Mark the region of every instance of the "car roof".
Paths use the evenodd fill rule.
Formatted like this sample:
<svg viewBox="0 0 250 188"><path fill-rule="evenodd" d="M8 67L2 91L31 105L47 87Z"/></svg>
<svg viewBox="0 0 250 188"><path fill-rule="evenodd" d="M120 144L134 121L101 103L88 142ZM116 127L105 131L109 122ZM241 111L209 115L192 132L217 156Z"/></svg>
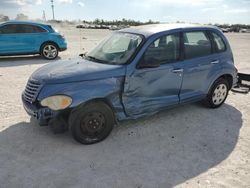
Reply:
<svg viewBox="0 0 250 188"><path fill-rule="evenodd" d="M31 21L23 21L9 20L11 21L1 22L0 24L9 24L7 23L16 24L29 24L36 25L47 26L47 24L40 23Z"/></svg>
<svg viewBox="0 0 250 188"><path fill-rule="evenodd" d="M205 28L214 29L218 29L217 27L213 26L209 26L194 24L153 24L149 25L146 25L134 27L123 29L119 31L121 32L125 32L139 34L144 35L146 38L149 37L154 34L166 31L181 29L195 29L200 28L204 29Z"/></svg>

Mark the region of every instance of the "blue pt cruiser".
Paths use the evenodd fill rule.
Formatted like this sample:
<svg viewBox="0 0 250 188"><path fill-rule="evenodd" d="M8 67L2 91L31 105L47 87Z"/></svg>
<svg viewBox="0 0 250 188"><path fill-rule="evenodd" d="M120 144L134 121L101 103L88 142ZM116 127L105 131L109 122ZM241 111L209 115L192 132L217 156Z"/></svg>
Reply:
<svg viewBox="0 0 250 188"><path fill-rule="evenodd" d="M24 107L29 114L36 117L42 125L50 125L55 132L59 132L69 129L76 140L83 144L92 144L103 140L109 135L115 123L122 120L138 118L147 115L151 115L161 110L180 104L204 100L209 108L216 108L222 105L226 99L229 91L237 83L237 70L234 65L233 55L227 40L221 31L214 27L190 25L168 24L158 24L126 29L115 32L88 53L76 59L60 61L52 63L40 68L32 74L22 95Z"/></svg>

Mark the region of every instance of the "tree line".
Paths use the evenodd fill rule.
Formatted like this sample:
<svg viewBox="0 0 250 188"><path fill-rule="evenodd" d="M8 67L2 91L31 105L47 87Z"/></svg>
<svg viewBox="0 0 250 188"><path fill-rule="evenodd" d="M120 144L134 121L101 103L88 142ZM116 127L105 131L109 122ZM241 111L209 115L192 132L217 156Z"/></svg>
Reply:
<svg viewBox="0 0 250 188"><path fill-rule="evenodd" d="M89 21L83 20L82 23L92 24L101 25L121 25L136 26L148 24L156 24L161 22L156 21L152 21L151 19L145 22L137 21L131 19L127 19L123 18L122 20L114 20L110 21L101 19L99 19L98 18L93 21Z"/></svg>
<svg viewBox="0 0 250 188"><path fill-rule="evenodd" d="M15 20L28 20L29 19L28 16L22 13L18 14L17 13ZM10 20L8 16L0 14L0 22L10 21L8 20Z"/></svg>

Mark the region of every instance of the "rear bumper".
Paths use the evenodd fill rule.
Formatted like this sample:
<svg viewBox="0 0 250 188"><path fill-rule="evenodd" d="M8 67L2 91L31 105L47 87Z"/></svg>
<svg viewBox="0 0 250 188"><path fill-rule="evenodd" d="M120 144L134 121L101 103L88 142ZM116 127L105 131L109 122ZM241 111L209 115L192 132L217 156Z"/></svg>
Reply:
<svg viewBox="0 0 250 188"><path fill-rule="evenodd" d="M59 51L63 51L67 50L67 42L64 40L62 40L57 43L57 44L59 48Z"/></svg>
<svg viewBox="0 0 250 188"><path fill-rule="evenodd" d="M54 118L57 117L58 113L58 112L53 111L48 108L39 108L37 107L33 104L26 101L25 100L22 94L22 98L23 106L28 115L32 116L33 117L38 121L39 125L43 126L48 125L49 121Z"/></svg>
<svg viewBox="0 0 250 188"><path fill-rule="evenodd" d="M238 73L238 83L241 83L242 81L246 81L250 82L250 74Z"/></svg>
<svg viewBox="0 0 250 188"><path fill-rule="evenodd" d="M238 73L238 80L237 85L232 88L232 90L233 92L246 94L250 92L250 74Z"/></svg>

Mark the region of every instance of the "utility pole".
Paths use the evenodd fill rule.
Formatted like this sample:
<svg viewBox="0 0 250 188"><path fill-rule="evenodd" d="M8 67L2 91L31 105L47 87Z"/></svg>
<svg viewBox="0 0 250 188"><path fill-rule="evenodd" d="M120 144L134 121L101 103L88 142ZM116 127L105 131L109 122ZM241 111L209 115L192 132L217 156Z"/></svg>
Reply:
<svg viewBox="0 0 250 188"><path fill-rule="evenodd" d="M54 2L55 1L51 0L51 5L53 17L53 20L55 20L54 9Z"/></svg>
<svg viewBox="0 0 250 188"><path fill-rule="evenodd" d="M46 15L44 9L43 12L43 20L46 21Z"/></svg>

